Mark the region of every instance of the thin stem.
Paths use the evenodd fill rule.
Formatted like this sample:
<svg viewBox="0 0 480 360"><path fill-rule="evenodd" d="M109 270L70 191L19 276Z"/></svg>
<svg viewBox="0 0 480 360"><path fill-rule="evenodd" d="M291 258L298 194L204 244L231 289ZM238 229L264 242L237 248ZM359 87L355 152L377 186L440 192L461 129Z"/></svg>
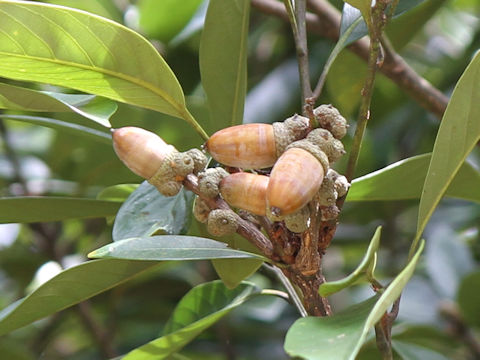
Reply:
<svg viewBox="0 0 480 360"><path fill-rule="evenodd" d="M285 5L289 20L291 24L296 49L301 89L302 103L302 109L304 109L305 99L310 98L312 94L312 91L310 81L310 77L308 57L307 37L306 28L306 0L296 0L293 15L290 0L284 0Z"/></svg>
<svg viewBox="0 0 480 360"><path fill-rule="evenodd" d="M304 317L309 316L298 294L289 280L282 271L282 270L275 266L264 264L264 267L273 272L274 272L277 277L282 284L285 288L291 300L296 307L301 316Z"/></svg>
<svg viewBox="0 0 480 360"><path fill-rule="evenodd" d="M393 359L393 355L390 341L384 331L383 327L381 326L381 322L380 322L375 325L376 343L382 357L382 360L391 360Z"/></svg>
<svg viewBox="0 0 480 360"><path fill-rule="evenodd" d="M373 93L376 74L379 65L378 60L381 54L380 36L386 21L382 17L386 6L385 2L378 1L372 11L372 20L367 22L370 39L370 49L367 67L367 73L362 91L362 99L356 128L350 152L345 175L350 183L353 178L355 170L359 157L363 138L370 115L370 106Z"/></svg>

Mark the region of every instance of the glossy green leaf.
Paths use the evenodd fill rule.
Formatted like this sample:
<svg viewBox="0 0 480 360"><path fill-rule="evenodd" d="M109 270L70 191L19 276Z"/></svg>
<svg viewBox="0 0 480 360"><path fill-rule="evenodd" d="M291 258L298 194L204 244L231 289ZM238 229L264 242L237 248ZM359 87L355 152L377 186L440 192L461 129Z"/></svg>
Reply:
<svg viewBox="0 0 480 360"><path fill-rule="evenodd" d="M0 312L0 334L5 334L19 328L85 300L124 282L159 264L155 262L148 262L117 260L99 260L87 262L63 271L39 287L28 296L12 304Z"/></svg>
<svg viewBox="0 0 480 360"><path fill-rule="evenodd" d="M371 6L372 2L371 0L344 0L344 2L356 8L365 16L365 15L370 13Z"/></svg>
<svg viewBox="0 0 480 360"><path fill-rule="evenodd" d="M361 177L354 180L347 196L347 201L373 201L377 200L386 201L412 199L420 198L425 177L427 173L429 163L431 159L431 154L423 154L399 161L384 168ZM461 165L458 172L446 191L446 195L451 197L463 199L471 201L480 202L480 173L471 165L467 161Z"/></svg>
<svg viewBox="0 0 480 360"><path fill-rule="evenodd" d="M166 197L159 193L157 189L145 180L128 198L121 207L116 217L112 234L113 241L134 237L149 236L155 234L184 234L188 229L190 221L193 197L192 193L183 189L175 196L171 197Z"/></svg>
<svg viewBox="0 0 480 360"><path fill-rule="evenodd" d="M362 12L366 14L367 8L365 3L357 6L352 2L366 3L369 1L358 0L350 1L344 0L345 3L342 12L342 16L340 30L341 35L354 24L353 23L362 16ZM398 17L407 11L417 7L417 6L426 0L401 0L395 10L394 19ZM368 34L367 26L363 20L360 23L354 26L354 29L346 42L348 45ZM405 33L405 37L410 37L419 29L419 25L424 25L425 18L423 22L421 21L410 29L403 29ZM441 1L433 0L433 2L439 2Z"/></svg>
<svg viewBox="0 0 480 360"><path fill-rule="evenodd" d="M258 270L258 268L262 265L263 261L256 259L213 259L212 264L219 277L228 288L234 288L244 280ZM220 241L227 243L232 248L254 253L258 253L259 250L246 239L237 234L234 234L230 236L221 237Z"/></svg>
<svg viewBox="0 0 480 360"><path fill-rule="evenodd" d="M132 351L125 356L122 360L157 360L170 358L169 356L175 353L195 338L203 331L218 321L234 309L253 297L259 295L260 291L255 285L248 283L243 283L233 290L228 289L221 281L214 281L209 283L205 283L197 286L187 293L180 301L171 316L164 330L164 336L157 339Z"/></svg>
<svg viewBox="0 0 480 360"><path fill-rule="evenodd" d="M106 127L111 127L109 119L117 109L117 105L113 101L91 95L73 94L66 94L43 91L37 91L26 88L0 83L0 108L14 110L44 112L58 112L73 111Z"/></svg>
<svg viewBox="0 0 480 360"><path fill-rule="evenodd" d="M139 14L139 21L140 27L144 30L148 37L152 37L158 39L163 42L168 42L182 30L189 21L203 0L183 0L180 6L177 0L141 0L137 2Z"/></svg>
<svg viewBox="0 0 480 360"><path fill-rule="evenodd" d="M139 184L121 184L117 185L111 186L104 189L97 195L97 199L99 200L116 201L123 202L138 188Z"/></svg>
<svg viewBox="0 0 480 360"><path fill-rule="evenodd" d="M242 123L247 81L247 40L249 20L250 0L233 0L229 1L219 0L210 0L201 40L200 51L200 67L203 86L207 95L212 121L219 128Z"/></svg>
<svg viewBox="0 0 480 360"><path fill-rule="evenodd" d="M89 253L89 258L111 258L135 260L199 260L221 258L254 258L267 260L259 255L229 248L225 243L205 238L191 236L171 235L162 235L164 236L140 237L120 240Z"/></svg>
<svg viewBox="0 0 480 360"><path fill-rule="evenodd" d="M361 279L365 277L367 271L371 266L371 264L376 262L376 256L380 243L381 231L381 227L377 227L376 231L374 235L371 240L367 250L360 264L350 275L343 279L336 281L326 282L319 286L319 294L324 297L328 296L341 290L348 287Z"/></svg>
<svg viewBox="0 0 480 360"><path fill-rule="evenodd" d="M77 136L85 136L90 138L96 141L102 142L111 146L112 144L112 140L110 132L105 132L101 131L81 125L64 121L44 117L24 115L8 115L0 114L0 118L8 120L20 121L47 127L64 132Z"/></svg>
<svg viewBox="0 0 480 360"><path fill-rule="evenodd" d="M405 14L395 18L390 21L387 27L386 32L393 45L398 51L402 49L425 25L436 13L444 5L447 0L412 0L406 1L404 0L399 2L399 6L398 7L400 11L410 10ZM407 10L404 8L408 6Z"/></svg>
<svg viewBox="0 0 480 360"><path fill-rule="evenodd" d="M480 285L480 271L476 271L468 275L463 279L461 283L458 291L457 298L458 304L464 320L471 325L478 327L480 327L480 291L479 293Z"/></svg>
<svg viewBox="0 0 480 360"><path fill-rule="evenodd" d="M419 239L427 223L436 207L468 155L480 139L480 107L477 106L480 101L480 53L477 53L456 85L439 128L433 150L420 201L417 228L417 240Z"/></svg>
<svg viewBox="0 0 480 360"><path fill-rule="evenodd" d="M369 332L398 297L412 275L424 245L423 241L417 252L408 264L390 284L381 295L372 298L359 304L353 306L342 312L329 317L307 317L297 320L288 331L284 347L286 352L291 356L297 356L309 360L321 360L325 359L334 360L351 360L355 359Z"/></svg>
<svg viewBox="0 0 480 360"><path fill-rule="evenodd" d="M19 80L40 82L63 86L161 112L187 120L198 132L202 131L186 108L183 92L175 76L164 60L147 40L128 28L107 19L78 10L40 3L29 2L1 1L0 12L3 20L0 24L0 76Z"/></svg>
<svg viewBox="0 0 480 360"><path fill-rule="evenodd" d="M104 201L92 199L80 198L58 197L8 197L6 198L0 198L0 223L22 223L39 222L58 221L76 218L88 218L105 217L114 215L118 210L120 203L113 201Z"/></svg>
<svg viewBox="0 0 480 360"><path fill-rule="evenodd" d="M402 342L397 340L393 340L392 343L393 348L397 353L404 360L447 360L449 359L442 354L436 351L429 349L425 347L410 343Z"/></svg>

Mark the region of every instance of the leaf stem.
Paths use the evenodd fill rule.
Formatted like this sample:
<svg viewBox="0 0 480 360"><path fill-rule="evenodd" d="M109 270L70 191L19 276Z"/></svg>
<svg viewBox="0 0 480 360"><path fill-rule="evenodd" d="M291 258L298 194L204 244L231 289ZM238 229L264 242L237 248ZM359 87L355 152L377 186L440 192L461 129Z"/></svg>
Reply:
<svg viewBox="0 0 480 360"><path fill-rule="evenodd" d="M191 124L204 141L207 141L209 138L209 136L201 126L196 120L190 112L185 108L185 110L183 113L185 121L186 120Z"/></svg>
<svg viewBox="0 0 480 360"><path fill-rule="evenodd" d="M301 316L304 317L309 316L298 294L289 279L285 275L279 267L273 266L265 264L263 266L268 269L274 273L285 288L289 296L289 297L296 307Z"/></svg>

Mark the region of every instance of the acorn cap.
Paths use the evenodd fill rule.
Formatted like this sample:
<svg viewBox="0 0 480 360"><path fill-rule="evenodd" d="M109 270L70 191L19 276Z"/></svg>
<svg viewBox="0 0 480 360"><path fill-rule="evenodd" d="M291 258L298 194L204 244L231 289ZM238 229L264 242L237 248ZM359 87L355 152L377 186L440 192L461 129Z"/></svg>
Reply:
<svg viewBox="0 0 480 360"><path fill-rule="evenodd" d="M138 127L125 127L113 130L112 136L114 149L117 155L124 164L132 171L136 174L146 179L151 178L156 172L161 165L167 154L176 151L174 147L165 143L158 135Z"/></svg>

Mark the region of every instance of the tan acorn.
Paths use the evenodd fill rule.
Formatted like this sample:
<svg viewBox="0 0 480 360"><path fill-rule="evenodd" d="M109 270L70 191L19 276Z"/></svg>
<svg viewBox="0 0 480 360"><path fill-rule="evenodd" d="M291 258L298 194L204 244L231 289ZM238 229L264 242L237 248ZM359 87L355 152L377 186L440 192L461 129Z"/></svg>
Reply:
<svg viewBox="0 0 480 360"><path fill-rule="evenodd" d="M128 168L138 175L146 179L159 190L159 192L166 196L174 196L179 192L182 186L182 182L186 176L194 171L195 164L193 159L186 153L180 153L172 146L165 143L160 137L155 134L143 129L135 127L126 127L113 130L112 138L115 151L117 155Z"/></svg>
<svg viewBox="0 0 480 360"><path fill-rule="evenodd" d="M117 155L124 164L132 171L136 174L146 179L151 178L163 162L167 155L175 151L174 147L164 142L158 135L138 127L125 127L113 130L112 136L114 149Z"/></svg>
<svg viewBox="0 0 480 360"><path fill-rule="evenodd" d="M245 210L257 215L265 216L266 212L266 193L269 180L267 176L243 172L231 174L230 175L222 179L219 186L221 195L226 202L233 207Z"/></svg>
<svg viewBox="0 0 480 360"><path fill-rule="evenodd" d="M293 141L303 138L307 135L309 128L309 120L299 115L295 115L283 122L279 122L272 124L247 124L229 127L216 132L209 139L205 144L205 147L215 160L225 165L247 169L259 169L273 166L278 157L284 152L286 146Z"/></svg>
<svg viewBox="0 0 480 360"><path fill-rule="evenodd" d="M289 148L278 160L272 170L267 190L267 206L271 216L280 218L297 211L307 204L314 196L318 191L322 183L325 172L324 168L317 158L307 151L299 148Z"/></svg>

